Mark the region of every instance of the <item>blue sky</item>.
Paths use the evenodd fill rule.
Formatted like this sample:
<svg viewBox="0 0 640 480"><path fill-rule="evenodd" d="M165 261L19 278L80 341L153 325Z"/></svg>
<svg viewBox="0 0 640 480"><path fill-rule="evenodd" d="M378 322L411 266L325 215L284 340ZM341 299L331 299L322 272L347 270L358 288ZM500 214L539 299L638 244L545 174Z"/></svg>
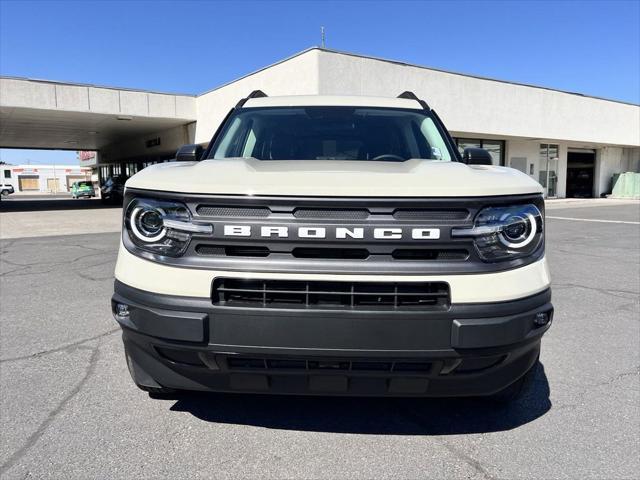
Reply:
<svg viewBox="0 0 640 480"><path fill-rule="evenodd" d="M640 1L530 2L503 1L395 2L308 2L104 1L0 1L0 74L7 75L185 93L200 93L304 49L320 43L320 25L326 26L328 48L399 60L459 72L533 84L640 104ZM17 163L29 157L34 164L51 160L75 162L75 152L44 153L0 150L0 159Z"/></svg>

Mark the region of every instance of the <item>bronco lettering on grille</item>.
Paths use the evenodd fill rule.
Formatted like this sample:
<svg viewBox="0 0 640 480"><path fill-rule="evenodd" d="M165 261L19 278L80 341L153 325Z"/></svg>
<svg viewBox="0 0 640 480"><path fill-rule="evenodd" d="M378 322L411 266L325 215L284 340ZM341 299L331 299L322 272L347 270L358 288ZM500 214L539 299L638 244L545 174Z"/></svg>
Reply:
<svg viewBox="0 0 640 480"><path fill-rule="evenodd" d="M223 225L223 236L230 237L250 237L254 235L265 238L289 238L292 229L297 238L322 239L332 237L336 239L365 239L365 227L338 227L332 232L325 227L307 226L296 227L280 226ZM372 238L376 240L400 240L404 239L423 240L436 240L440 238L440 228L408 228L394 227L392 228L371 228Z"/></svg>

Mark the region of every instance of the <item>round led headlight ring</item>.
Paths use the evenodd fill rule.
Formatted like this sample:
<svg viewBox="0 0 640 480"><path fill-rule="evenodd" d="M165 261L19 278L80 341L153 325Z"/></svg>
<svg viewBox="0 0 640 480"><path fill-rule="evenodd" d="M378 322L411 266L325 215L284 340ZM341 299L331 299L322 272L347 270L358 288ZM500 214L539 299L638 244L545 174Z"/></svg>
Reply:
<svg viewBox="0 0 640 480"><path fill-rule="evenodd" d="M517 249L522 248L530 244L535 239L537 228L536 219L533 214L526 212L524 216L507 214L502 217L501 221L508 222L499 234L498 237L501 243L507 247Z"/></svg>
<svg viewBox="0 0 640 480"><path fill-rule="evenodd" d="M166 233L166 229L163 223L163 219L165 212L161 209L145 207L135 207L131 214L130 221L131 230L137 238L145 242L154 242L158 241L164 237Z"/></svg>

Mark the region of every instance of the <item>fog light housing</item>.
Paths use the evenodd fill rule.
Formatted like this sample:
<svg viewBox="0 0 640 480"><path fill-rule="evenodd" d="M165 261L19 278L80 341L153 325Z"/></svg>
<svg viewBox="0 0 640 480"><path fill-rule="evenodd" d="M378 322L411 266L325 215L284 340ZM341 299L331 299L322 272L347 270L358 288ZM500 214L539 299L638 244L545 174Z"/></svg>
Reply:
<svg viewBox="0 0 640 480"><path fill-rule="evenodd" d="M536 314L534 318L534 322L536 326L542 326L546 325L551 321L551 317L549 313L547 312L540 312Z"/></svg>
<svg viewBox="0 0 640 480"><path fill-rule="evenodd" d="M116 303L116 314L119 318L126 319L124 318L129 318L130 313L128 305L120 303Z"/></svg>

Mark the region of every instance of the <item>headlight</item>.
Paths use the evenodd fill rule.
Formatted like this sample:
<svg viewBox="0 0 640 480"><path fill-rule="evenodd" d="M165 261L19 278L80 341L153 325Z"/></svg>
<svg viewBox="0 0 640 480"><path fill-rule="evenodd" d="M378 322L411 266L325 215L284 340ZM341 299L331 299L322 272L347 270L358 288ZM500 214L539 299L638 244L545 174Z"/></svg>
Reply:
<svg viewBox="0 0 640 480"><path fill-rule="evenodd" d="M503 207L491 207L481 210L476 217L472 228L457 228L452 230L452 237L473 237L478 253L483 260L489 261L508 260L527 256L536 251L543 241L543 218L538 206L530 204Z"/></svg>
<svg viewBox="0 0 640 480"><path fill-rule="evenodd" d="M131 241L140 249L160 255L176 257L184 253L191 239L192 233L212 233L212 225L199 225L191 222L191 215L186 205L176 202L139 198L135 198L127 206L124 219L125 228Z"/></svg>

